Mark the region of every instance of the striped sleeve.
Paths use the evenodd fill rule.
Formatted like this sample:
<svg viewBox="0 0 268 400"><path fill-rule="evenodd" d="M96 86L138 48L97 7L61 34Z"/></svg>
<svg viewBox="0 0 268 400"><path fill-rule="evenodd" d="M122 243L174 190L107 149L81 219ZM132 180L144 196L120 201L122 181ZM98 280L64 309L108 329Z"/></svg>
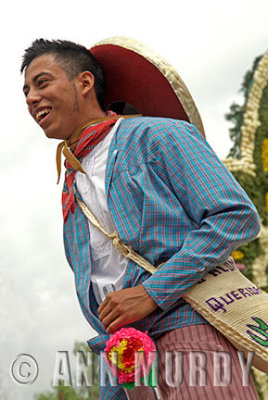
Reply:
<svg viewBox="0 0 268 400"><path fill-rule="evenodd" d="M204 276L208 271L226 260L233 250L256 237L260 228L259 218L255 207L242 188L231 174L220 161L209 145L193 126L179 120L176 125L170 125L161 129L157 144L158 160L155 164L156 172L171 188L186 213L192 222L193 229L186 236L182 247L156 273L143 283L147 291L156 303L164 310L170 309L184 292Z"/></svg>

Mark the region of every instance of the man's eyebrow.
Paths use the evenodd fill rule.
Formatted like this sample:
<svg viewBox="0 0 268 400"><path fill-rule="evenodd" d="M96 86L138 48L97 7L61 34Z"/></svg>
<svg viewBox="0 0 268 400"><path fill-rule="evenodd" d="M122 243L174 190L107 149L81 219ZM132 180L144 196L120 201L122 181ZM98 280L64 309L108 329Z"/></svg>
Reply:
<svg viewBox="0 0 268 400"><path fill-rule="evenodd" d="M33 82L37 82L35 81L38 80L39 77L43 75L47 75L52 76L52 74L46 71L43 71L39 73L35 76L34 75ZM29 85L27 84L26 83L23 87L23 91L24 93L26 89L29 89Z"/></svg>

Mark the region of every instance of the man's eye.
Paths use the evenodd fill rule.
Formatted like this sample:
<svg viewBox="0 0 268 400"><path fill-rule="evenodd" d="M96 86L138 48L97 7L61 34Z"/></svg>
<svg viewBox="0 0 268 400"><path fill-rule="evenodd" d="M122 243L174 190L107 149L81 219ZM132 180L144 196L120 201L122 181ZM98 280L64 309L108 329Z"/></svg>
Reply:
<svg viewBox="0 0 268 400"><path fill-rule="evenodd" d="M40 87L44 85L47 81L47 79L41 79L39 80L38 81L38 86Z"/></svg>

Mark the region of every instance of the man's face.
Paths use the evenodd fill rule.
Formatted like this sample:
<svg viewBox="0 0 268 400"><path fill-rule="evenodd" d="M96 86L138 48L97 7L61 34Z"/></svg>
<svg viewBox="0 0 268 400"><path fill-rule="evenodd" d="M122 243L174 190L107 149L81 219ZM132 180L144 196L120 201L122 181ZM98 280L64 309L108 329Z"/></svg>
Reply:
<svg viewBox="0 0 268 400"><path fill-rule="evenodd" d="M80 116L79 97L79 86L76 78L69 80L64 70L55 59L52 54L45 54L34 59L27 68L25 74L25 80L23 90L25 94L29 111L32 116L44 131L47 137L65 140L70 137L71 133L83 123Z"/></svg>

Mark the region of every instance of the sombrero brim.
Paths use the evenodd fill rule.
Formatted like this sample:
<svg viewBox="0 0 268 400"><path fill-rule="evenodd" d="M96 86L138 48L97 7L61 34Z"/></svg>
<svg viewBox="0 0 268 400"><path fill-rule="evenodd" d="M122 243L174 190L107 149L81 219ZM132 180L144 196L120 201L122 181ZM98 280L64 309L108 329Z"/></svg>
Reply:
<svg viewBox="0 0 268 400"><path fill-rule="evenodd" d="M185 120L195 125L198 130L204 135L204 130L200 115L194 102L186 86L174 68L168 63L139 42L135 40L123 37L117 37L104 40L96 44L90 50L97 60L103 70L105 81L105 109L108 109L113 103L123 102L127 103L135 107L137 111L145 116L151 116L164 117Z"/></svg>

